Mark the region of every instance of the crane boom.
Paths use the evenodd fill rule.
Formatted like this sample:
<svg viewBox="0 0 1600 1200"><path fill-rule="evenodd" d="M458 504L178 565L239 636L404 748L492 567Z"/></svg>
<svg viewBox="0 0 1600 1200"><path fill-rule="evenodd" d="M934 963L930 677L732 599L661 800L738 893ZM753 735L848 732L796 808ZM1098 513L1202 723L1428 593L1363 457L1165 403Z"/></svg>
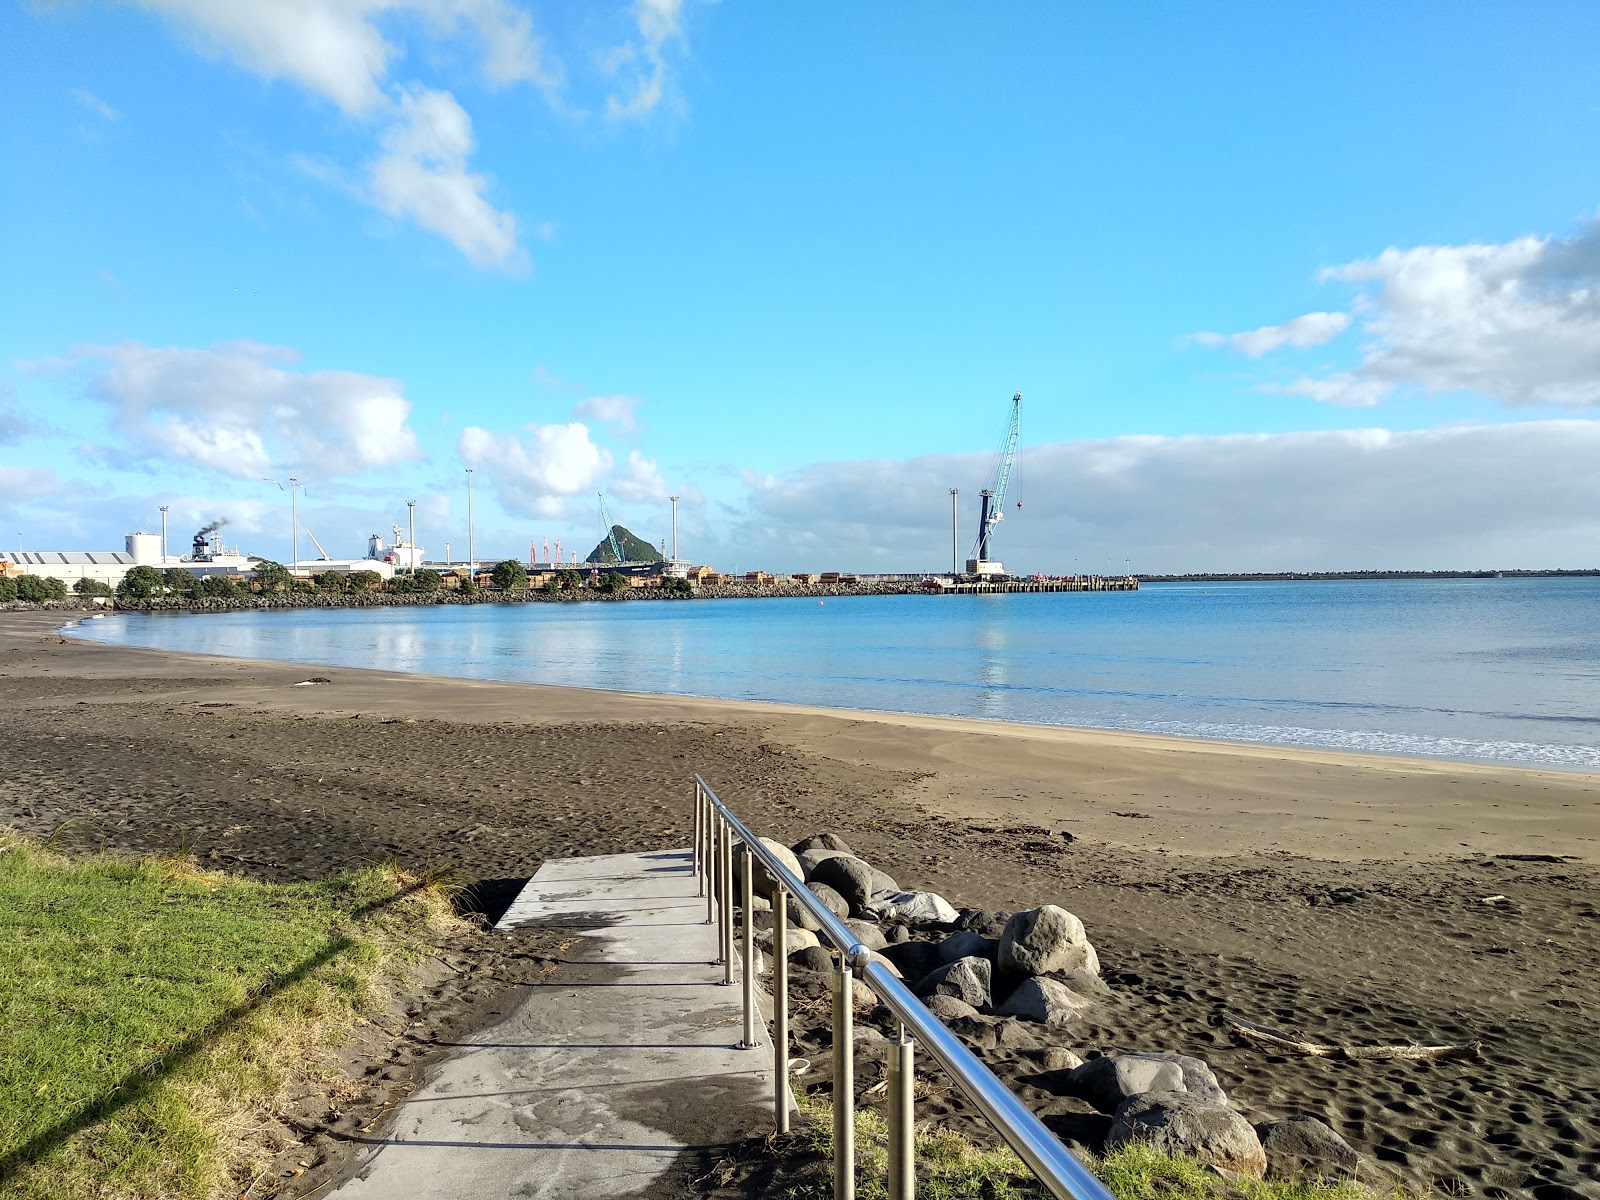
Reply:
<svg viewBox="0 0 1600 1200"><path fill-rule="evenodd" d="M990 559L991 537L994 526L1003 519L1005 498L1013 468L1020 432L1020 409L1021 391L1014 393L1005 434L1000 450L993 487L981 491L982 504L973 556L969 561L969 572L980 575L998 575L1004 573L1000 563Z"/></svg>
<svg viewBox="0 0 1600 1200"><path fill-rule="evenodd" d="M321 556L321 561L331 561L330 557L319 541L315 537L308 527L305 531L307 535L316 547Z"/></svg>
<svg viewBox="0 0 1600 1200"><path fill-rule="evenodd" d="M607 507L604 492L598 493L600 508L600 513L606 539L613 554L615 563L619 565L623 563L624 559Z"/></svg>

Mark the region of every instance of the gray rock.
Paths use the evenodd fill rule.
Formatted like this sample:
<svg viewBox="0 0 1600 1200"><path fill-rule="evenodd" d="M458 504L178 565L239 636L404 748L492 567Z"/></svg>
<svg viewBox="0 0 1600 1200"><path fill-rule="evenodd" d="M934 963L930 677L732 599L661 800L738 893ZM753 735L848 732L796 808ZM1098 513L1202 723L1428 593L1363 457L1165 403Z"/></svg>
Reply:
<svg viewBox="0 0 1600 1200"><path fill-rule="evenodd" d="M964 957L984 957L994 961L997 954L999 944L997 940L972 931L964 930L950 935L939 944L938 952L942 962L953 962Z"/></svg>
<svg viewBox="0 0 1600 1200"><path fill-rule="evenodd" d="M890 876L876 867L872 867L872 896L876 897L897 894L902 891L899 884Z"/></svg>
<svg viewBox="0 0 1600 1200"><path fill-rule="evenodd" d="M830 972L833 968L833 956L823 947L816 945L800 949L790 954L789 961L792 970L803 971Z"/></svg>
<svg viewBox="0 0 1600 1200"><path fill-rule="evenodd" d="M1051 978L1030 977L1017 987L1005 1001L996 1007L996 1014L1003 1016L1012 1016L1049 1025L1065 1025L1085 1015L1093 1006L1093 1002L1069 989L1063 984Z"/></svg>
<svg viewBox="0 0 1600 1200"><path fill-rule="evenodd" d="M959 1018L974 1018L979 1015L976 1008L954 996L935 993L925 998L924 1002L929 1011L942 1020L949 1020Z"/></svg>
<svg viewBox="0 0 1600 1200"><path fill-rule="evenodd" d="M1164 1153L1188 1155L1221 1170L1260 1179L1266 1172L1267 1157L1254 1128L1237 1112L1221 1105L1207 1102L1188 1092L1152 1092L1131 1097L1119 1108L1104 1143L1108 1152L1132 1141L1145 1141Z"/></svg>
<svg viewBox="0 0 1600 1200"><path fill-rule="evenodd" d="M801 856L808 850L819 849L835 851L849 854L853 853L849 845L839 836L831 832L824 831L809 836L794 844L791 848L796 857Z"/></svg>
<svg viewBox="0 0 1600 1200"><path fill-rule="evenodd" d="M808 881L812 872L823 862L836 857L856 857L851 852L839 850L819 849L814 848L802 852L797 856L805 873L805 877Z"/></svg>
<svg viewBox="0 0 1600 1200"><path fill-rule="evenodd" d="M958 925L960 929L978 933L998 940L1004 929L1008 915L1002 912L973 909L960 909Z"/></svg>
<svg viewBox="0 0 1600 1200"><path fill-rule="evenodd" d="M1171 1052L1149 1052L1092 1058L1073 1071L1070 1082L1075 1093L1105 1113L1115 1113L1131 1097L1147 1093L1183 1093L1210 1104L1227 1105L1227 1098L1208 1065L1199 1059Z"/></svg>
<svg viewBox="0 0 1600 1200"><path fill-rule="evenodd" d="M880 1002L876 994L858 977L852 976L851 982L852 994L852 1008L858 1013L868 1013L879 1007Z"/></svg>
<svg viewBox="0 0 1600 1200"><path fill-rule="evenodd" d="M769 838L759 838L763 846L798 878L804 879L800 861L787 847ZM752 887L755 894L762 897L770 897L773 889L773 881L769 873L758 861L753 877ZM742 881L744 854L742 847L736 845L732 854L735 896L742 895Z"/></svg>
<svg viewBox="0 0 1600 1200"><path fill-rule="evenodd" d="M871 915L881 920L897 920L915 924L924 923L947 923L955 921L958 916L956 909L936 893L924 891L912 892L881 893L873 898L870 908Z"/></svg>
<svg viewBox="0 0 1600 1200"><path fill-rule="evenodd" d="M896 964L883 954L873 950L870 954L870 960L881 965L897 979L904 979L903 974Z"/></svg>
<svg viewBox="0 0 1600 1200"><path fill-rule="evenodd" d="M1112 990L1097 973L1092 973L1086 969L1056 974L1050 976L1083 997L1106 997L1112 995Z"/></svg>
<svg viewBox="0 0 1600 1200"><path fill-rule="evenodd" d="M1054 905L1046 905L1040 908L1016 913L1007 922L999 944L997 964L1001 969L1031 975L1086 969L1090 961L1088 941L1081 921L1074 915Z"/></svg>
<svg viewBox="0 0 1600 1200"><path fill-rule="evenodd" d="M938 947L926 942L909 941L904 943L887 945L881 953L900 968L903 978L913 981L919 981L931 972L946 964L940 959Z"/></svg>
<svg viewBox="0 0 1600 1200"><path fill-rule="evenodd" d="M882 932L875 923L868 921L847 918L842 923L868 950L881 951L887 947L887 942Z"/></svg>
<svg viewBox="0 0 1600 1200"><path fill-rule="evenodd" d="M849 904L851 915L861 915L866 911L875 890L872 867L862 860L848 855L835 855L819 862L807 875L807 881L825 884L839 893Z"/></svg>
<svg viewBox="0 0 1600 1200"><path fill-rule="evenodd" d="M815 933L801 929L789 928L786 932L785 944L787 957L799 950L820 945ZM775 931L769 929L757 934L755 942L762 950L770 952L773 946Z"/></svg>
<svg viewBox="0 0 1600 1200"><path fill-rule="evenodd" d="M917 986L918 993L923 995L938 994L953 996L962 1000L976 1009L982 1009L991 1002L992 965L986 959L971 957L943 966L920 981Z"/></svg>
<svg viewBox="0 0 1600 1200"><path fill-rule="evenodd" d="M1331 1183L1351 1180L1382 1190L1391 1183L1382 1170L1361 1155L1334 1130L1319 1119L1306 1115L1296 1115L1282 1120L1260 1123L1255 1128L1266 1155L1266 1174L1271 1179L1308 1179Z"/></svg>
<svg viewBox="0 0 1600 1200"><path fill-rule="evenodd" d="M785 905L788 921L791 926L812 931L820 930L821 924L800 902L795 896L786 894Z"/></svg>
<svg viewBox="0 0 1600 1200"><path fill-rule="evenodd" d="M1045 1048L1039 1055L1040 1066L1046 1071L1070 1071L1082 1065L1082 1058L1069 1048L1053 1046Z"/></svg>
<svg viewBox="0 0 1600 1200"><path fill-rule="evenodd" d="M885 936L890 945L904 943L910 941L910 933L904 925L892 924L884 928Z"/></svg>
<svg viewBox="0 0 1600 1200"><path fill-rule="evenodd" d="M848 917L850 913L849 904L841 894L825 884L807 881L807 887L833 915L842 918Z"/></svg>

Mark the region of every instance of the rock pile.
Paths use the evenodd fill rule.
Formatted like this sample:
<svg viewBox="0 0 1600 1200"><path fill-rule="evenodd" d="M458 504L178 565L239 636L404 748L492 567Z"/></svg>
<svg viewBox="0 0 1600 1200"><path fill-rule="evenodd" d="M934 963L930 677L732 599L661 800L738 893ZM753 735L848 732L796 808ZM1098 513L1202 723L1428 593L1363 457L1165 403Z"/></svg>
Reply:
<svg viewBox="0 0 1600 1200"><path fill-rule="evenodd" d="M1053 904L1006 915L956 907L934 892L908 890L857 854L836 834L822 831L787 848L762 839L836 918L972 1050L1022 1046L1045 1067L1049 1090L1084 1102L1110 1119L1100 1151L1138 1140L1197 1159L1220 1170L1252 1177L1352 1180L1383 1190L1391 1181L1321 1121L1302 1116L1254 1124L1234 1108L1207 1062L1176 1052L1109 1054L1090 1052L1087 1060L1055 1041L1113 994L1100 975L1099 957L1079 917ZM805 995L827 996L832 965L831 943L817 921L790 897L788 955L792 985ZM878 999L859 977L852 984L853 1007L864 1015L878 1008ZM771 951L771 906L757 898L753 924L765 931L759 946ZM771 897L771 883L762 873L753 881L757 895Z"/></svg>

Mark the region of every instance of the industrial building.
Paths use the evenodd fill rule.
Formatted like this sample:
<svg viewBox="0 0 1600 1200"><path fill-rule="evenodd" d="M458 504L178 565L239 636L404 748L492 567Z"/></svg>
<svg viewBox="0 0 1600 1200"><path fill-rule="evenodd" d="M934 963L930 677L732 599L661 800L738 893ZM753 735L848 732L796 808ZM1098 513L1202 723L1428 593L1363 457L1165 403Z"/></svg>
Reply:
<svg viewBox="0 0 1600 1200"><path fill-rule="evenodd" d="M198 577L214 575L249 575L253 563L236 549L226 550L215 536L217 529L208 527L194 537L192 558L184 558L162 554L162 537L156 533L137 532L126 535L124 551L0 551L0 563L6 564L6 574L29 574L59 579L70 587L85 578L116 588L129 571L138 565L160 570L183 568Z"/></svg>

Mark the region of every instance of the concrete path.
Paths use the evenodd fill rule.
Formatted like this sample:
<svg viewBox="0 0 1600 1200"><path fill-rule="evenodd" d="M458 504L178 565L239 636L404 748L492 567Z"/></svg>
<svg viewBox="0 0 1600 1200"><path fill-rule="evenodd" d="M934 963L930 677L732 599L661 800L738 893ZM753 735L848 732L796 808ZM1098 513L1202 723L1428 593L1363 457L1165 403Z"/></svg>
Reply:
<svg viewBox="0 0 1600 1200"><path fill-rule="evenodd" d="M502 1022L477 1034L439 1065L399 1110L388 1137L374 1143L354 1177L332 1192L343 1200L392 1200L396 1198L608 1198L672 1194L652 1189L687 1149L709 1150L772 1129L772 1051L762 1022L759 1047L740 1049L742 1015L738 968L733 986L722 986L713 926L707 924L687 851L550 861L531 879L498 927L550 922L573 928L574 939L549 983L531 985Z"/></svg>

